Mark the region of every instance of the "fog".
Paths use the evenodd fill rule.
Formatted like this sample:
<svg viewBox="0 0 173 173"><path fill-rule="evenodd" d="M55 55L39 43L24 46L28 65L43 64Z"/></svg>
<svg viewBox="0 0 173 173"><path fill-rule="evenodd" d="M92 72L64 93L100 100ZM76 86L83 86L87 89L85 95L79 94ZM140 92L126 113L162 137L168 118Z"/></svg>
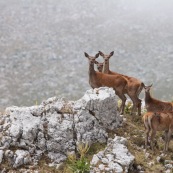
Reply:
<svg viewBox="0 0 173 173"><path fill-rule="evenodd" d="M107 54L114 50L114 55L110 60L110 66L111 70L131 76L135 77L141 80L147 85L153 83L153 88L152 93L154 97L165 100L173 100L173 78L172 80L173 72L173 0L117 0L92 0L88 1L84 0L18 0L0 0L0 108L4 108L11 105L24 106L33 105L39 103L43 100L53 96L62 97L75 100L80 98L89 87L88 80L88 62L83 53L84 51L91 55L95 55L100 50ZM99 61L103 61L100 56Z"/></svg>

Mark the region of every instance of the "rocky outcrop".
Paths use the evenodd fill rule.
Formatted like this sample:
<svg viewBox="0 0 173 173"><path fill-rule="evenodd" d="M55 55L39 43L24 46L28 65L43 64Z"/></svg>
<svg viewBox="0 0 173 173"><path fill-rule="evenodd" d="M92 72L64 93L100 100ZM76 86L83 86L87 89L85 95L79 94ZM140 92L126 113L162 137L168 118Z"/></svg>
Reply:
<svg viewBox="0 0 173 173"><path fill-rule="evenodd" d="M37 163L39 161L43 154L46 154L54 164L58 164L64 161L67 156L67 152L72 152L76 150L76 143L81 142L86 142L90 143L100 142L102 143L107 142L108 137L107 130L115 130L122 122L122 118L117 109L117 98L115 95L113 90L109 88L101 88L97 89L92 89L87 91L81 99L77 101L65 101L64 99L55 97L48 99L37 106L27 107L10 107L6 109L6 114L0 117L0 136L1 140L0 145L0 163L3 159L7 160L10 165L15 168L25 164Z"/></svg>
<svg viewBox="0 0 173 173"><path fill-rule="evenodd" d="M91 173L101 172L105 172L114 173L112 172L121 173L128 172L129 168L131 168L132 165L134 161L134 157L128 150L126 146L127 145L127 141L125 138L117 136L116 135L114 139L109 139L108 142L107 146L104 151L101 151L93 156L93 158L91 162Z"/></svg>

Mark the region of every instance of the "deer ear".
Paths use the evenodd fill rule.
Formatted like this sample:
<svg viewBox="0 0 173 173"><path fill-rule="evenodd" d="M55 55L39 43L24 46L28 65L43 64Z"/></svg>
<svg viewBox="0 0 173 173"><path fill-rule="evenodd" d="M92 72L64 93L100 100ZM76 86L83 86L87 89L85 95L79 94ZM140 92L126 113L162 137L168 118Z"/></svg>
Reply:
<svg viewBox="0 0 173 173"><path fill-rule="evenodd" d="M89 56L85 51L84 53L85 57L89 58Z"/></svg>
<svg viewBox="0 0 173 173"><path fill-rule="evenodd" d="M101 56L104 56L104 54L100 51L98 51Z"/></svg>
<svg viewBox="0 0 173 173"><path fill-rule="evenodd" d="M152 84L148 86L150 87L150 88L154 85Z"/></svg>
<svg viewBox="0 0 173 173"><path fill-rule="evenodd" d="M98 58L99 57L99 53L98 52L95 56L95 58Z"/></svg>
<svg viewBox="0 0 173 173"><path fill-rule="evenodd" d="M114 52L113 50L110 54L110 56L113 56Z"/></svg>

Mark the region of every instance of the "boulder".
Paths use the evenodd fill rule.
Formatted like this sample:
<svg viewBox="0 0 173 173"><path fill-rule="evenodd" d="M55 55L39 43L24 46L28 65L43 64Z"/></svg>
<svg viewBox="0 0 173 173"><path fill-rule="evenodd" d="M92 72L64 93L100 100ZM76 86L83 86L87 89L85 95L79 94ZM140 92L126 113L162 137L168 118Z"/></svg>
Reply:
<svg viewBox="0 0 173 173"><path fill-rule="evenodd" d="M100 172L115 172L119 173L128 172L131 167L133 164L135 158L134 157L128 150L126 144L127 146L127 141L125 138L121 137L115 135L115 138L113 139L109 139L108 142L107 146L104 151L101 151L93 156L93 158L90 164L91 164L91 173Z"/></svg>
<svg viewBox="0 0 173 173"><path fill-rule="evenodd" d="M35 165L44 153L50 158L52 164L61 164L67 157L67 152L76 152L76 144L82 142L91 144L98 142L103 143L107 142L108 136L107 130L114 130L121 125L123 118L119 114L117 107L117 98L113 89L105 87L105 88L92 89L88 90L82 98L76 101L67 101L62 98L53 97L43 101L39 106L25 107L10 107L6 109L6 114L0 117L1 131L1 141L0 145L1 157L3 159L2 154L5 150L5 157L9 162L9 164L16 168L22 165L34 163ZM103 170L103 164L99 167Z"/></svg>

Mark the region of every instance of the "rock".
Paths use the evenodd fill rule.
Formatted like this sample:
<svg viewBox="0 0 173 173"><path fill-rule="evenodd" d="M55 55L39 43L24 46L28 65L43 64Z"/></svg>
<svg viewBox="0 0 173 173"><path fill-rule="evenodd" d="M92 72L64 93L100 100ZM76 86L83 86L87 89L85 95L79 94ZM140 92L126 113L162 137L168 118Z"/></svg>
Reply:
<svg viewBox="0 0 173 173"><path fill-rule="evenodd" d="M160 163L161 158L159 155L156 159L158 163L159 161Z"/></svg>
<svg viewBox="0 0 173 173"><path fill-rule="evenodd" d="M88 90L82 98L76 101L67 101L62 98L53 97L43 101L39 106L23 107L10 107L5 110L6 114L0 118L1 125L3 130L3 134L0 146L0 150L5 151L5 156L10 164L11 165L16 168L23 165L32 163L36 166L41 158L42 154L46 154L55 166L65 161L67 157L67 152L75 152L78 141L91 144L97 142L106 143L108 139L108 135L107 130L114 130L122 125L123 116L119 116L119 113L117 109L117 98L113 89L105 87L101 88ZM125 144L127 140L119 138L119 143ZM109 157L102 160L105 163L113 157ZM16 148L15 152L8 150L12 147ZM100 156L98 153L98 159L102 158L100 151ZM92 163L95 163L100 160L96 160Z"/></svg>
<svg viewBox="0 0 173 173"><path fill-rule="evenodd" d="M24 164L29 164L31 162L31 158L29 152L28 151L20 150L16 150L14 158L14 163L13 167L16 168Z"/></svg>
<svg viewBox="0 0 173 173"><path fill-rule="evenodd" d="M152 161L148 163L149 167L153 166L155 164L154 161Z"/></svg>
<svg viewBox="0 0 173 173"><path fill-rule="evenodd" d="M164 172L167 173L171 173L171 169L168 169Z"/></svg>
<svg viewBox="0 0 173 173"><path fill-rule="evenodd" d="M103 171L105 168L106 167L102 164L101 164L98 166L101 171Z"/></svg>
<svg viewBox="0 0 173 173"><path fill-rule="evenodd" d="M173 165L171 164L166 164L164 165L166 169L172 169L173 167Z"/></svg>
<svg viewBox="0 0 173 173"><path fill-rule="evenodd" d="M124 169L127 173L130 168L131 170L131 165L132 165L134 160L134 156L130 153L129 152L126 146L126 139L122 137L117 136L116 135L114 139L109 139L108 142L107 146L104 151L99 152L99 153L94 155L92 160L90 164L91 164L91 170L95 173L98 168L101 173L103 166L99 167L97 167L98 159L96 158L99 158L99 162L101 166L102 164L105 166L105 170L114 171L120 173L124 171Z"/></svg>
<svg viewBox="0 0 173 173"><path fill-rule="evenodd" d="M91 162L92 165L96 165L99 161L100 160L97 155L94 155Z"/></svg>
<svg viewBox="0 0 173 173"><path fill-rule="evenodd" d="M4 151L2 150L0 150L0 165L2 163Z"/></svg>
<svg viewBox="0 0 173 173"><path fill-rule="evenodd" d="M147 153L145 153L145 157L147 160L150 156L150 155L147 151Z"/></svg>
<svg viewBox="0 0 173 173"><path fill-rule="evenodd" d="M105 164L108 164L109 160L106 158L102 158L101 162Z"/></svg>
<svg viewBox="0 0 173 173"><path fill-rule="evenodd" d="M173 166L173 160L165 160L165 164L172 164Z"/></svg>

